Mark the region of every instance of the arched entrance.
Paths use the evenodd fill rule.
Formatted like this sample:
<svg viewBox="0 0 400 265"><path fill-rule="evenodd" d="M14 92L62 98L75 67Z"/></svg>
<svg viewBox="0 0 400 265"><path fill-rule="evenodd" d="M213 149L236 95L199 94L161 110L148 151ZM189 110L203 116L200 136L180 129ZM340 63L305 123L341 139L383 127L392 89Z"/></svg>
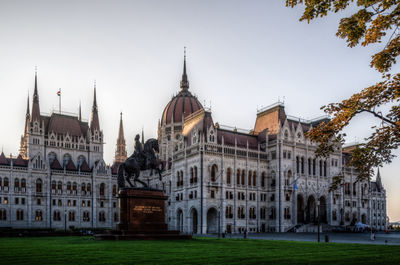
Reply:
<svg viewBox="0 0 400 265"><path fill-rule="evenodd" d="M297 223L304 223L304 200L302 195L300 194L298 194L297 197Z"/></svg>
<svg viewBox="0 0 400 265"><path fill-rule="evenodd" d="M327 207L326 200L324 196L321 196L320 199L320 209L319 207L320 213L319 211L320 215L320 222L323 223L327 223Z"/></svg>
<svg viewBox="0 0 400 265"><path fill-rule="evenodd" d="M218 232L217 227L218 229L217 214L217 210L214 208L210 208L207 212L207 233L216 233Z"/></svg>
<svg viewBox="0 0 400 265"><path fill-rule="evenodd" d="M313 196L309 196L308 200L307 201L306 221L308 223L314 223L316 221L315 214L315 198Z"/></svg>
<svg viewBox="0 0 400 265"><path fill-rule="evenodd" d="M176 229L181 232L183 232L183 213L181 209L178 209L177 214L177 225Z"/></svg>
<svg viewBox="0 0 400 265"><path fill-rule="evenodd" d="M190 213L191 227L191 233L194 234L199 233L197 232L198 230L198 217L197 210L194 208L193 208Z"/></svg>
<svg viewBox="0 0 400 265"><path fill-rule="evenodd" d="M366 218L366 214L362 214L361 218L361 222L364 224L366 224L367 220Z"/></svg>

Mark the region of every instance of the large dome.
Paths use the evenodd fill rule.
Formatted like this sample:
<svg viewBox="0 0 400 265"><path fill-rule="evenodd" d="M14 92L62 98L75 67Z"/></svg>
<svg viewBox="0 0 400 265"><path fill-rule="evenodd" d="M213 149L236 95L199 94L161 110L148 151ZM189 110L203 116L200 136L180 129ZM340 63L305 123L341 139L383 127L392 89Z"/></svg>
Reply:
<svg viewBox="0 0 400 265"><path fill-rule="evenodd" d="M186 117L195 112L203 108L203 107L196 97L191 94L189 90L189 83L187 78L186 69L186 55L184 61L183 73L182 78L180 85L181 90L177 95L172 98L165 108L163 112L161 124L166 124L177 123L182 122L182 116Z"/></svg>

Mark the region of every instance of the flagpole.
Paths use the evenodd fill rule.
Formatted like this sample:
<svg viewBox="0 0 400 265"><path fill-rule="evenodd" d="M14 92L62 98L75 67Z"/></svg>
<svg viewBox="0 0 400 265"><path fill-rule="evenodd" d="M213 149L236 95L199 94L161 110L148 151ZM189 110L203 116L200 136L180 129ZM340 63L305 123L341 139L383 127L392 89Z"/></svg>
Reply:
<svg viewBox="0 0 400 265"><path fill-rule="evenodd" d="M59 112L61 115L61 87L59 90Z"/></svg>

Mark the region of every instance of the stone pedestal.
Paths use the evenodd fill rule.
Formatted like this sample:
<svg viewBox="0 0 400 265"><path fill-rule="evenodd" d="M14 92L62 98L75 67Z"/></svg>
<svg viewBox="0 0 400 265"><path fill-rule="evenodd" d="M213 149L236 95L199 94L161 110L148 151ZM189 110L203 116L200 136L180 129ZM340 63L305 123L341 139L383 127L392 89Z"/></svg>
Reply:
<svg viewBox="0 0 400 265"><path fill-rule="evenodd" d="M120 222L117 226L117 230L107 234L95 235L96 239L128 240L133 239L191 239L191 235L180 235L178 231L169 231L165 219L166 214L165 205L165 201L169 198L160 190L137 188L124 188L119 191Z"/></svg>

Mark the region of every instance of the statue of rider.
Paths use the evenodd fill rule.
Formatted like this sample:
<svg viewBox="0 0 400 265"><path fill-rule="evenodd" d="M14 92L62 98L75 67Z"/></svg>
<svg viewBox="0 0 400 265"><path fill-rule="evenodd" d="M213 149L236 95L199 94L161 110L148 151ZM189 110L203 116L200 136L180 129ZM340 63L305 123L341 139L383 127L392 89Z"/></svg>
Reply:
<svg viewBox="0 0 400 265"><path fill-rule="evenodd" d="M138 158L143 159L143 160L145 163L145 168L147 168L147 166L149 163L149 154L148 154L145 152L144 152L142 143L140 141L140 136L138 133L135 137L134 153Z"/></svg>

